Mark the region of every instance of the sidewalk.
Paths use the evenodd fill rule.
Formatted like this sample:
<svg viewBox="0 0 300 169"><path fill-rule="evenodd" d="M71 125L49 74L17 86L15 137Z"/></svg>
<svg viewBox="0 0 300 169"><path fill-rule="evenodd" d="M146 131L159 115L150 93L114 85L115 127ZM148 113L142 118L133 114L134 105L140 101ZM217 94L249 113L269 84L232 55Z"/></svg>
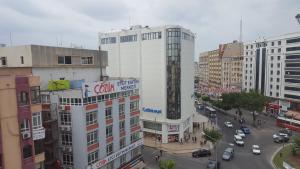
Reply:
<svg viewBox="0 0 300 169"><path fill-rule="evenodd" d="M200 145L201 140L203 142L204 142L204 138L202 138L202 133L201 135L202 129L195 129L194 133L191 133L190 138L188 141L181 144L177 142L164 144L158 141L155 142L155 138L151 137L144 137L144 145L146 146L155 148L160 149L167 152L177 154L186 153L190 153L196 150L201 148L208 149L213 149L213 146L211 142L207 141L205 145ZM197 137L197 140L194 144L192 141L192 137L196 137L195 136ZM215 126L208 124L206 124L206 127L209 128L215 127Z"/></svg>

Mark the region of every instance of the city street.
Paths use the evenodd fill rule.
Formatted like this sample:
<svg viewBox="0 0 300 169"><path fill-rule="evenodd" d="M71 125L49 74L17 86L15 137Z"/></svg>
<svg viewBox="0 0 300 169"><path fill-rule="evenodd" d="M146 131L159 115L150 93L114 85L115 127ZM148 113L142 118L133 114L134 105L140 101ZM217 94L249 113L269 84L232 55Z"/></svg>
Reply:
<svg viewBox="0 0 300 169"><path fill-rule="evenodd" d="M218 159L221 163L221 168L228 169L254 169L252 168L261 169L271 169L272 167L270 163L271 156L276 149L282 145L274 143L272 139L272 134L276 133L280 129L275 126L275 122L274 118L265 116L263 115L258 117L258 118L267 122L259 128L254 128L249 124L252 124L252 116L243 115L245 116L247 126L251 128L251 134L246 136L244 139L245 143L245 147L239 147L234 144L235 155L232 161L223 161L222 156L223 152L226 147L230 146L229 143L233 143L233 137L235 129L240 127L237 121L234 121L232 116L229 116L218 112L218 123L223 136L222 140L219 143L217 148L218 152ZM164 152L162 159L172 159L176 161L176 169L181 169L206 168L207 163L209 158L214 159L215 157L215 152L214 150L212 156L208 158L192 158L191 153L187 154L171 154ZM143 153L144 158L147 168L151 169L158 168L158 162L155 161L154 156L159 154L159 151L149 147L145 147ZM251 148L253 144L257 144L261 147L262 153L261 155L256 155L252 154ZM235 127L229 128L225 127L224 122L227 121L231 121Z"/></svg>

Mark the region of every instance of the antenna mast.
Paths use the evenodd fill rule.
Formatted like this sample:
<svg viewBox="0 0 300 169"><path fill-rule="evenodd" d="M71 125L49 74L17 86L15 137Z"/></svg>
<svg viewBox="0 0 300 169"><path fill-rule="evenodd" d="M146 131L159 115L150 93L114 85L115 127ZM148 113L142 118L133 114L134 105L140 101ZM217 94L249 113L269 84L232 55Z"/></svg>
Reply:
<svg viewBox="0 0 300 169"><path fill-rule="evenodd" d="M242 18L241 16L240 25L240 34L239 41L242 42Z"/></svg>

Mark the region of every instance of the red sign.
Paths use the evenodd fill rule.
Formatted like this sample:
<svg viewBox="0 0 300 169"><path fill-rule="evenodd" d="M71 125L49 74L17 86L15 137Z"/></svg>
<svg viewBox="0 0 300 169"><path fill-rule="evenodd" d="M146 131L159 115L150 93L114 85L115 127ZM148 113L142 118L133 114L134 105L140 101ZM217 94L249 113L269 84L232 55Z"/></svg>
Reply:
<svg viewBox="0 0 300 169"><path fill-rule="evenodd" d="M114 84L110 83L103 83L95 85L94 90L94 92L98 95L102 93L107 93L114 92L115 89Z"/></svg>

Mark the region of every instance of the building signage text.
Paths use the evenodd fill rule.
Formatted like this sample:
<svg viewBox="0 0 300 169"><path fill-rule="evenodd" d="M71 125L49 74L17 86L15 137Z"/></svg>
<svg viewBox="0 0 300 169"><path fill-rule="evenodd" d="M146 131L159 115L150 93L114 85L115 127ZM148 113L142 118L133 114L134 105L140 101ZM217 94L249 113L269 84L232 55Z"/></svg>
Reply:
<svg viewBox="0 0 300 169"><path fill-rule="evenodd" d="M125 80L118 80L104 81L89 83L83 83L82 88L83 92L83 97L90 97L100 95L109 94L113 93L126 91L138 89L139 87L139 81L136 79L127 79Z"/></svg>
<svg viewBox="0 0 300 169"><path fill-rule="evenodd" d="M144 106L142 110L145 112L157 113L161 113L161 110L160 109L146 108Z"/></svg>
<svg viewBox="0 0 300 169"><path fill-rule="evenodd" d="M117 152L113 153L114 154L110 155L103 159L95 163L91 166L90 166L86 169L97 169L116 159L127 153L136 148L139 146L143 145L143 140L141 139L128 146L122 149Z"/></svg>

